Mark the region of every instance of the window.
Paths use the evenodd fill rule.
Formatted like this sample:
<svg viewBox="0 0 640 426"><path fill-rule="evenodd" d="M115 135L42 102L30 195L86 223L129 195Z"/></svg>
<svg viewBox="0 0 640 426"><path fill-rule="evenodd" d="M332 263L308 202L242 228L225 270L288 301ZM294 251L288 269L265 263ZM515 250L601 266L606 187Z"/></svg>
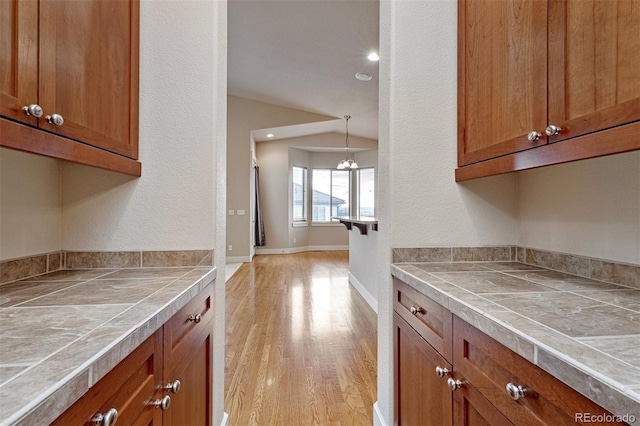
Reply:
<svg viewBox="0 0 640 426"><path fill-rule="evenodd" d="M346 170L320 169L313 169L312 174L312 218L313 222L331 222L331 217L340 216L350 216L349 202L350 172Z"/></svg>
<svg viewBox="0 0 640 426"><path fill-rule="evenodd" d="M375 217L375 177L374 168L363 168L357 170L357 195L358 215L362 217Z"/></svg>
<svg viewBox="0 0 640 426"><path fill-rule="evenodd" d="M292 222L307 222L307 203L306 199L307 187L307 168L297 166L293 166L292 171Z"/></svg>

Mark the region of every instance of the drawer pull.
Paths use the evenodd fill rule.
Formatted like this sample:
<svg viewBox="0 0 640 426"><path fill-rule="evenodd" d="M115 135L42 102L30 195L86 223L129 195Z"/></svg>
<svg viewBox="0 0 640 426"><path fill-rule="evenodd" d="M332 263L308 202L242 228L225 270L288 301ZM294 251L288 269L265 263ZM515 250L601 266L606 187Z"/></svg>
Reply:
<svg viewBox="0 0 640 426"><path fill-rule="evenodd" d="M548 136L552 136L557 135L561 132L562 128L552 124L553 125L550 125L546 128L545 133Z"/></svg>
<svg viewBox="0 0 640 426"><path fill-rule="evenodd" d="M42 117L43 113L42 109L39 105L35 104L31 104L28 106L23 106L22 110L26 116L32 116L38 118Z"/></svg>
<svg viewBox="0 0 640 426"><path fill-rule="evenodd" d="M450 372L450 370L446 368L443 368L439 366L436 366L435 370L438 377L443 378L449 374Z"/></svg>
<svg viewBox="0 0 640 426"><path fill-rule="evenodd" d="M49 124L53 124L57 126L61 126L64 124L64 120L62 116L59 114L55 114L55 113L51 115L47 115L45 118L46 120Z"/></svg>
<svg viewBox="0 0 640 426"><path fill-rule="evenodd" d="M118 417L118 411L114 408L112 408L103 414L98 414L90 420L97 426L112 426L116 425Z"/></svg>
<svg viewBox="0 0 640 426"><path fill-rule="evenodd" d="M176 380L172 382L167 384L164 388L167 390L171 391L173 394L177 394L179 391L181 387L181 383L180 380Z"/></svg>
<svg viewBox="0 0 640 426"><path fill-rule="evenodd" d="M193 315L189 315L188 320L188 321L192 321L192 322L196 323L196 324L201 322L201 314L197 314Z"/></svg>
<svg viewBox="0 0 640 426"><path fill-rule="evenodd" d="M517 386L512 383L508 383L506 386L506 390L508 394L513 400L517 400L521 398L525 398L527 390L521 386Z"/></svg>
<svg viewBox="0 0 640 426"><path fill-rule="evenodd" d="M464 383L459 380L454 380L453 378L449 378L447 381L447 384L449 388L453 391L459 389L462 385Z"/></svg>
<svg viewBox="0 0 640 426"><path fill-rule="evenodd" d="M538 141L541 137L542 136L539 132L535 131L531 131L528 135L527 138L530 142L534 142Z"/></svg>
<svg viewBox="0 0 640 426"><path fill-rule="evenodd" d="M423 314L425 313L424 309L420 307L416 307L412 306L410 308L410 312L414 315Z"/></svg>
<svg viewBox="0 0 640 426"><path fill-rule="evenodd" d="M152 402L149 402L148 405L153 406L157 408L159 408L163 411L166 411L170 406L171 402L171 398L169 395L165 395L165 396Z"/></svg>

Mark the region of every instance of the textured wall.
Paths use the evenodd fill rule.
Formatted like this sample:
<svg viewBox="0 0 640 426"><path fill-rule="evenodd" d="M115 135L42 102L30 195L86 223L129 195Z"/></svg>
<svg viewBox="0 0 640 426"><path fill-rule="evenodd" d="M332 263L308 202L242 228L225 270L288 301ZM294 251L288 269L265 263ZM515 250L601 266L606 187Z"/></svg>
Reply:
<svg viewBox="0 0 640 426"><path fill-rule="evenodd" d="M523 246L631 263L640 264L640 151L527 171L520 173L518 187L519 233L518 244Z"/></svg>
<svg viewBox="0 0 640 426"><path fill-rule="evenodd" d="M376 409L384 422L393 425L393 396L392 299L389 267L391 247L460 246L515 244L517 230L516 175L508 175L479 180L464 184L456 184L454 178L457 156L457 84L456 77L457 55L457 2L453 0L441 1L423 1L381 2L381 20L379 180L379 207L380 232L378 236L379 290L378 321L379 338L378 351L378 401Z"/></svg>
<svg viewBox="0 0 640 426"><path fill-rule="evenodd" d="M0 260L12 259L20 257L57 251L61 250L61 161L37 155L1 148L0 153Z"/></svg>
<svg viewBox="0 0 640 426"><path fill-rule="evenodd" d="M160 2L142 1L141 6L140 56L140 159L143 165L142 178L134 179L115 173L73 164L65 164L63 171L63 250L189 249L211 249L214 243L214 204L216 171L214 89L214 36L213 31L214 7L212 2L202 1ZM198 105L197 115L193 106Z"/></svg>

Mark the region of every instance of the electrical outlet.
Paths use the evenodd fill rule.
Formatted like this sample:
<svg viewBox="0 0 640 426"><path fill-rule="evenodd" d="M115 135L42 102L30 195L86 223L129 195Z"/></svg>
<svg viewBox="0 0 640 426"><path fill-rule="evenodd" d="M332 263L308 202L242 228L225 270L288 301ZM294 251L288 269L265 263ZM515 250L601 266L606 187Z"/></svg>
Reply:
<svg viewBox="0 0 640 426"><path fill-rule="evenodd" d="M235 214L235 211L233 210L229 210L228 212L228 216L229 215L231 216Z"/></svg>
<svg viewBox="0 0 640 426"><path fill-rule="evenodd" d="M245 215L245 210L243 209L238 209L237 211L237 215Z"/></svg>
<svg viewBox="0 0 640 426"><path fill-rule="evenodd" d="M232 251L233 250L233 246L232 245L228 245L228 251Z"/></svg>

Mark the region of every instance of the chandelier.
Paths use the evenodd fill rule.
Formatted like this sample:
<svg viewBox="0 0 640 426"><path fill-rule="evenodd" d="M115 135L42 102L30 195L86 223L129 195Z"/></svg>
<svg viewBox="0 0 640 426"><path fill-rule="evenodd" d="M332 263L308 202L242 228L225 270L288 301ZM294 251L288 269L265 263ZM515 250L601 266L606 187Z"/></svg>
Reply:
<svg viewBox="0 0 640 426"><path fill-rule="evenodd" d="M352 116L346 115L344 117L346 121L346 129L345 152L345 158L338 163L337 169L358 169L357 163L353 160L349 159L349 139L348 122L351 117Z"/></svg>

